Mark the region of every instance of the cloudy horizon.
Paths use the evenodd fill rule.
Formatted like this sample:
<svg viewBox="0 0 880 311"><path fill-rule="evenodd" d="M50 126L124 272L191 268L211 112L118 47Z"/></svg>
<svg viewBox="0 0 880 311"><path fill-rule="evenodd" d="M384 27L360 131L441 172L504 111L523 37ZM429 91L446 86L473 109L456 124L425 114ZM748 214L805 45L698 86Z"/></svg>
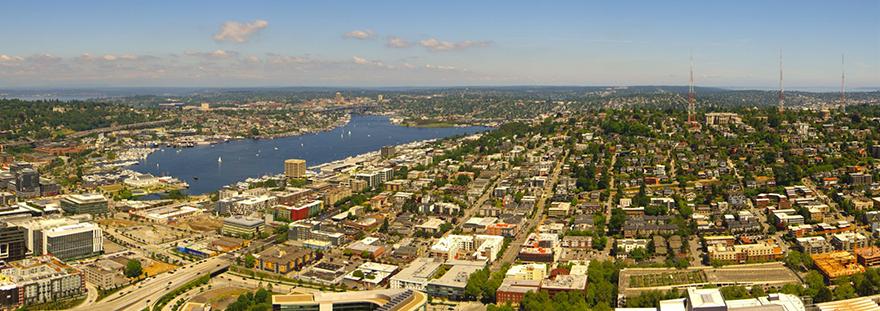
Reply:
<svg viewBox="0 0 880 311"><path fill-rule="evenodd" d="M231 3L225 6L203 6L207 2L130 4L59 4L48 7L24 2L0 14L0 86L10 87L171 87L341 86L360 87L405 86L587 85L687 85L689 56L694 55L696 85L735 88L772 88L778 84L778 55L782 49L787 88L832 88L840 84L840 71L846 69L848 89L880 87L880 1L860 1L842 5L820 2L765 2L707 3L692 1L670 4L643 3L639 6L604 3L563 2L551 4L524 2L490 2L475 4L454 1L434 4L401 2L366 3L350 2L337 7L318 3L266 3L261 6ZM136 10L135 16L116 13Z"/></svg>

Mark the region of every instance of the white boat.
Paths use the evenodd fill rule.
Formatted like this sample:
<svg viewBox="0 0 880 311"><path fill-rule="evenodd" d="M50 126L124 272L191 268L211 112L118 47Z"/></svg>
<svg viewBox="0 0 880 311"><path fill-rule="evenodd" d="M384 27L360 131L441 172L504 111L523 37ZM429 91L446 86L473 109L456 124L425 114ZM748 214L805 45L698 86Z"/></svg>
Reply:
<svg viewBox="0 0 880 311"><path fill-rule="evenodd" d="M305 144L301 143L301 147L305 146L303 145Z"/></svg>
<svg viewBox="0 0 880 311"><path fill-rule="evenodd" d="M217 163L218 161L218 163L222 163L222 157L218 157Z"/></svg>
<svg viewBox="0 0 880 311"><path fill-rule="evenodd" d="M348 133L349 137L351 135L351 131L349 129Z"/></svg>
<svg viewBox="0 0 880 311"><path fill-rule="evenodd" d="M274 147L274 150L278 150L278 147Z"/></svg>

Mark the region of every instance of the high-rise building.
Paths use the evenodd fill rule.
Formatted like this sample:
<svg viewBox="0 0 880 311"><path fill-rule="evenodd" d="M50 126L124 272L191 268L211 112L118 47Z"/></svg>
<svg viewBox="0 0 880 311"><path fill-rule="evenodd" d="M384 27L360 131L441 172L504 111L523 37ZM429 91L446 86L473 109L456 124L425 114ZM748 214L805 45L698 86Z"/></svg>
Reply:
<svg viewBox="0 0 880 311"><path fill-rule="evenodd" d="M46 254L50 254L64 261L89 257L103 253L103 240L102 231L99 226L93 223L79 223L48 229L42 233L42 249L39 253Z"/></svg>
<svg viewBox="0 0 880 311"><path fill-rule="evenodd" d="M389 158L395 155L397 149L393 146L384 146L380 149L380 153L381 157L385 158Z"/></svg>
<svg viewBox="0 0 880 311"><path fill-rule="evenodd" d="M15 179L15 191L17 196L23 198L30 198L40 196L40 174L34 168L26 167L18 170L14 173Z"/></svg>
<svg viewBox="0 0 880 311"><path fill-rule="evenodd" d="M306 173L306 161L302 159L288 159L284 161L284 166L285 176L292 178L300 178L305 177Z"/></svg>
<svg viewBox="0 0 880 311"><path fill-rule="evenodd" d="M21 227L4 224L0 224L0 260L7 262L19 260L25 258L27 252L26 241L26 230Z"/></svg>

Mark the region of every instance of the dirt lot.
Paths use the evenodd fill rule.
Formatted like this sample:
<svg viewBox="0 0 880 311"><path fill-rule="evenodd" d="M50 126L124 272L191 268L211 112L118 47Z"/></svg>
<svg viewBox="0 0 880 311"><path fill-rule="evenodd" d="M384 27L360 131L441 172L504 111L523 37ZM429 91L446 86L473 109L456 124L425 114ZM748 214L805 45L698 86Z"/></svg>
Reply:
<svg viewBox="0 0 880 311"><path fill-rule="evenodd" d="M108 239L104 239L103 244L103 246L105 254L110 254L118 252L127 250L129 248L127 248L115 243Z"/></svg>
<svg viewBox="0 0 880 311"><path fill-rule="evenodd" d="M222 220L206 215L200 215L189 219L180 223L179 225L186 228L187 227L192 230L206 232L216 231L218 229L222 227Z"/></svg>
<svg viewBox="0 0 880 311"><path fill-rule="evenodd" d="M152 244L154 245L164 243L181 239L186 237L186 234L169 228L158 225L142 225L138 226L128 227L123 230L128 237L141 241L146 244Z"/></svg>
<svg viewBox="0 0 880 311"><path fill-rule="evenodd" d="M134 226L140 224L136 222L129 220L113 218L108 218L110 219L100 219L96 221L101 225L109 226L114 227L129 227Z"/></svg>
<svg viewBox="0 0 880 311"><path fill-rule="evenodd" d="M238 296L242 293L252 291L247 289L239 287L223 287L210 290L193 297L190 301L200 303L210 303L212 308L216 310L224 310L228 305L237 300Z"/></svg>
<svg viewBox="0 0 880 311"><path fill-rule="evenodd" d="M170 264L159 261L153 261L151 265L148 266L143 269L145 273L150 276L154 276L164 272L169 271L177 267L174 265Z"/></svg>

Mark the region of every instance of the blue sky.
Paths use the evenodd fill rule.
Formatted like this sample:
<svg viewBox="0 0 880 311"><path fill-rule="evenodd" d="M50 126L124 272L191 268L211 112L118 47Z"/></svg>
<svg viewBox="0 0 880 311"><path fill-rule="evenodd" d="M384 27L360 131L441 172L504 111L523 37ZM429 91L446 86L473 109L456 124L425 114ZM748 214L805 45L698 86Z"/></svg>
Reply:
<svg viewBox="0 0 880 311"><path fill-rule="evenodd" d="M880 87L880 0L860 1L524 1L56 1L0 1L0 86L401 86L444 85L604 85L687 84L688 56L693 53L697 84L707 86L773 88L777 85L779 49L783 52L787 87L836 87L840 84L841 54L846 54L847 87Z"/></svg>

